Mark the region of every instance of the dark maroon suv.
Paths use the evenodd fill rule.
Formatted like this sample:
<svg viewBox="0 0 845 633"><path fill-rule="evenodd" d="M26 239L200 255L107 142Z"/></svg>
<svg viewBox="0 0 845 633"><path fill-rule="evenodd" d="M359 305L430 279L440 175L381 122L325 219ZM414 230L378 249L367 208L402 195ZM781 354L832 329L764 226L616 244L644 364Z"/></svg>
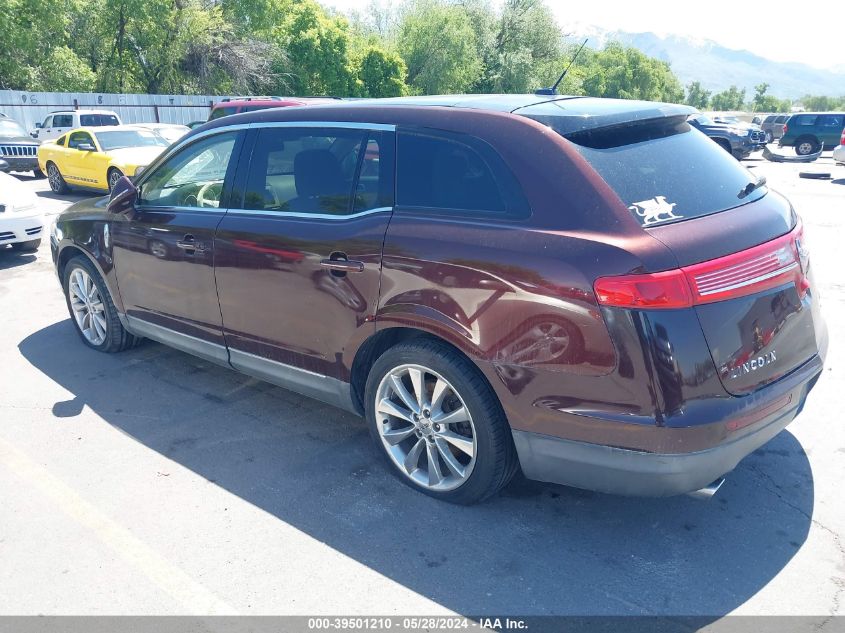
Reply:
<svg viewBox="0 0 845 633"><path fill-rule="evenodd" d="M268 110L228 117L201 126L170 148L133 182L123 178L109 199L79 202L60 216L52 233L52 252L73 321L86 345L113 353L147 337L365 416L378 451L402 481L435 497L461 503L477 502L501 489L519 467L528 478L627 495L670 495L695 491L712 492L741 459L776 435L797 415L821 372L827 341L800 221L792 206L686 121L692 110L684 106L575 97L512 95L400 99Z"/></svg>

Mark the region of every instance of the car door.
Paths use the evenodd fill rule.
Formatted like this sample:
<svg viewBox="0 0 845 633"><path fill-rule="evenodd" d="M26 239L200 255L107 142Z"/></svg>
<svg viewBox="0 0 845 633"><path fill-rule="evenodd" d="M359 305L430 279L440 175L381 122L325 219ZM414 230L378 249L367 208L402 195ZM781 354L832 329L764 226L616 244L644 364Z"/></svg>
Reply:
<svg viewBox="0 0 845 633"><path fill-rule="evenodd" d="M166 157L138 180L139 194L132 213L113 222L111 230L114 262L122 301L132 331L217 362L226 363L228 358L222 333L222 323L214 276L214 233L226 210L235 165L244 134L237 131L224 131L199 137Z"/></svg>
<svg viewBox="0 0 845 633"><path fill-rule="evenodd" d="M78 185L86 187L103 188L100 182L104 179L98 173L103 170L103 164L104 156L99 150L92 134L82 129L69 134L67 147L68 151L64 153L65 159L59 163L59 168L65 180L72 185Z"/></svg>
<svg viewBox="0 0 845 633"><path fill-rule="evenodd" d="M374 332L374 315L378 300L382 245L393 207L394 134L391 126L348 124L326 124L315 126L299 123L258 128L250 132L250 160L242 162L237 186L245 191L240 208L231 208L219 226L215 241L217 286L230 362L235 368L338 406L349 406L349 349Z"/></svg>
<svg viewBox="0 0 845 633"><path fill-rule="evenodd" d="M845 127L845 115L841 114L828 114L819 117L820 132L819 137L824 144L825 150L831 150L838 145L842 132Z"/></svg>
<svg viewBox="0 0 845 633"><path fill-rule="evenodd" d="M47 140L47 132L52 126L53 115L49 115L51 116L47 116L42 124L36 128L32 134L33 137L40 140Z"/></svg>
<svg viewBox="0 0 845 633"><path fill-rule="evenodd" d="M39 137L42 140L52 140L73 129L73 114L54 114L52 117L52 122L45 120L44 128Z"/></svg>

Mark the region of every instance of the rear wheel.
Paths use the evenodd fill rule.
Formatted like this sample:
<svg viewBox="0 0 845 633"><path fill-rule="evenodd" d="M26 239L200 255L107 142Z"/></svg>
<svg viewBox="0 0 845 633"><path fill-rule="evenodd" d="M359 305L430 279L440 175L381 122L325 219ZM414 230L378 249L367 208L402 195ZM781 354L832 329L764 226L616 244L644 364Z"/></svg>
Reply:
<svg viewBox="0 0 845 633"><path fill-rule="evenodd" d="M774 140L773 134L771 131L767 131L765 141L768 145L768 143L772 143Z"/></svg>
<svg viewBox="0 0 845 633"><path fill-rule="evenodd" d="M47 176L50 187L53 192L59 194L67 193L69 189L57 166L53 163L47 163Z"/></svg>
<svg viewBox="0 0 845 633"><path fill-rule="evenodd" d="M85 256L76 256L69 261L64 270L63 277L63 286L65 293L67 306L73 323L83 342L88 346L99 351L111 353L122 351L135 345L139 339L125 330L119 320L117 311L103 280L92 263Z"/></svg>
<svg viewBox="0 0 845 633"><path fill-rule="evenodd" d="M37 239L28 241L15 243L11 245L13 250L21 252L32 252L37 251L41 243L41 239Z"/></svg>
<svg viewBox="0 0 845 633"><path fill-rule="evenodd" d="M817 152L819 148L819 144L817 140L812 137L802 137L797 139L794 146L795 150L795 153L801 156L805 156Z"/></svg>
<svg viewBox="0 0 845 633"><path fill-rule="evenodd" d="M400 344L388 350L375 363L368 377L365 393L368 425L378 451L386 460L392 472L406 484L431 496L451 503L468 504L480 501L498 492L513 477L517 463L509 426L496 395L476 367L456 350L438 341L425 340Z"/></svg>

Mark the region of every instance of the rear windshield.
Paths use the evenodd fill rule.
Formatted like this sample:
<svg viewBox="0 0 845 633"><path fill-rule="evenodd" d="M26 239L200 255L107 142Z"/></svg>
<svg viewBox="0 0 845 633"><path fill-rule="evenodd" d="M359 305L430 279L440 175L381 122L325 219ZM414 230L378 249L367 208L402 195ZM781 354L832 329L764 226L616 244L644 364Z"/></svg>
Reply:
<svg viewBox="0 0 845 633"><path fill-rule="evenodd" d="M701 132L689 125L683 116L572 133L565 135L619 196L642 226L681 221L720 212L758 199L767 193L765 186L752 187L757 178L731 155ZM543 117L541 122L554 128L554 117Z"/></svg>
<svg viewBox="0 0 845 633"><path fill-rule="evenodd" d="M84 114L80 116L80 125L84 127L111 126L116 126L120 125L120 122L116 116L111 114Z"/></svg>

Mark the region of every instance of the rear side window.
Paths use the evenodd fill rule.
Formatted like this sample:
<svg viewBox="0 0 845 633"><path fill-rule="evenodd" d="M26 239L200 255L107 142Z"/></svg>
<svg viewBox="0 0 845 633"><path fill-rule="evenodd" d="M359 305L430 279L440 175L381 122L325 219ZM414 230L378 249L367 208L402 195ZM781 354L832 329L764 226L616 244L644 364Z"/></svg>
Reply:
<svg viewBox="0 0 845 633"><path fill-rule="evenodd" d="M67 136L62 136L56 141L57 145L62 146L64 146L66 141Z"/></svg>
<svg viewBox="0 0 845 633"><path fill-rule="evenodd" d="M830 127L835 128L841 130L843 127L843 115L828 115L821 117L821 122L820 122L823 127Z"/></svg>
<svg viewBox="0 0 845 633"><path fill-rule="evenodd" d="M775 123L781 124L787 121L788 116L779 116L775 119Z"/></svg>
<svg viewBox="0 0 845 633"><path fill-rule="evenodd" d="M209 120L214 120L226 116L234 114L238 111L236 107L219 107L212 110Z"/></svg>
<svg viewBox="0 0 845 633"><path fill-rule="evenodd" d="M259 131L251 157L244 201L244 209L341 216L393 205L393 184L392 134L374 131L326 128L264 128Z"/></svg>
<svg viewBox="0 0 845 633"><path fill-rule="evenodd" d="M84 114L80 116L80 125L83 127L112 126L116 126L120 124L119 120L115 115L107 114Z"/></svg>
<svg viewBox="0 0 845 633"><path fill-rule="evenodd" d="M450 215L470 213L507 218L523 218L529 215L528 204L516 179L497 152L487 143L475 137L432 130L416 130L399 132L397 156L397 205L406 208L431 211Z"/></svg>
<svg viewBox="0 0 845 633"><path fill-rule="evenodd" d="M762 197L767 191L764 185L746 193L746 186L756 181L756 176L737 162L731 155L701 132L691 126L680 116L615 127L592 130L566 135L576 148L614 190L642 226L646 226L684 220L707 215L730 209ZM542 122L549 124L549 117Z"/></svg>

